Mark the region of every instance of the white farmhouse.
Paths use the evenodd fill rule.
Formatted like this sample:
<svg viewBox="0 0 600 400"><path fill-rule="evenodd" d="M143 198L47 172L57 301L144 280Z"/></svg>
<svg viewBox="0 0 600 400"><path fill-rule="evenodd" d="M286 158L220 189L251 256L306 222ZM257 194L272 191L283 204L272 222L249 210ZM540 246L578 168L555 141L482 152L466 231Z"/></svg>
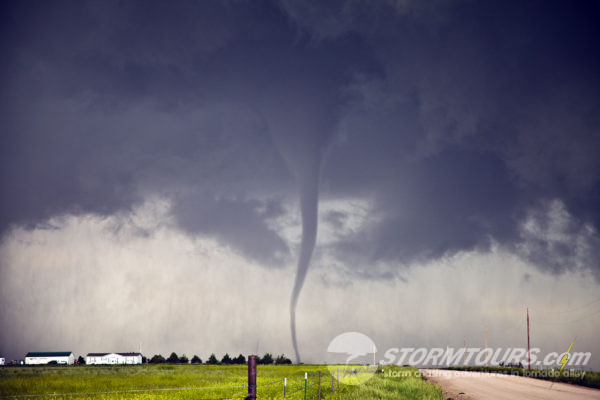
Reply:
<svg viewBox="0 0 600 400"><path fill-rule="evenodd" d="M109 364L142 364L142 353L89 353L86 357L86 364L90 365Z"/></svg>
<svg viewBox="0 0 600 400"><path fill-rule="evenodd" d="M5 358L1 357L0 358L0 366L3 365L5 365Z"/></svg>
<svg viewBox="0 0 600 400"><path fill-rule="evenodd" d="M53 363L60 364L74 364L74 357L72 352L30 352L26 354L25 360L25 364L30 365L36 365Z"/></svg>

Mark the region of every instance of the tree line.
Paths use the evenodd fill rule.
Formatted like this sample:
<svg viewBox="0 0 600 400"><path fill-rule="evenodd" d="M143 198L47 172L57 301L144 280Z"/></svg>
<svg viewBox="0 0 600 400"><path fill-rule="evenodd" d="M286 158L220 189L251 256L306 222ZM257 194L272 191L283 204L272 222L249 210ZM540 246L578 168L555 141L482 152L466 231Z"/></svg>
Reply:
<svg viewBox="0 0 600 400"><path fill-rule="evenodd" d="M214 353L210 355L208 359L204 362L201 358L196 355L192 357L191 361L185 355L179 356L173 351L170 356L166 359L160 354L155 355L147 362L154 364L169 363L173 364L178 363L186 364L191 362L192 364L224 365L237 365L246 364L246 357L241 354L233 358L227 353L223 356L221 360L218 360ZM283 354L280 355L275 358L270 353L266 353L261 357L257 357L257 363L265 365L274 364L280 365L285 364L292 364L291 360Z"/></svg>

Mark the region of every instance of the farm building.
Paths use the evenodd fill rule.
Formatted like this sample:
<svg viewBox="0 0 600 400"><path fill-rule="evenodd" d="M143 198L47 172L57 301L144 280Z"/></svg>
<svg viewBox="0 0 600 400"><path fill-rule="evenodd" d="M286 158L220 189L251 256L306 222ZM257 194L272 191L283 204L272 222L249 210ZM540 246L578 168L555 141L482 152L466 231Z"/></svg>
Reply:
<svg viewBox="0 0 600 400"><path fill-rule="evenodd" d="M74 364L74 357L72 352L68 351L69 352L30 352L26 354L25 360L25 364L30 365L34 365L54 363L61 364Z"/></svg>
<svg viewBox="0 0 600 400"><path fill-rule="evenodd" d="M5 358L1 357L0 358L0 365L5 365Z"/></svg>
<svg viewBox="0 0 600 400"><path fill-rule="evenodd" d="M86 364L142 364L142 353L89 353L86 357Z"/></svg>

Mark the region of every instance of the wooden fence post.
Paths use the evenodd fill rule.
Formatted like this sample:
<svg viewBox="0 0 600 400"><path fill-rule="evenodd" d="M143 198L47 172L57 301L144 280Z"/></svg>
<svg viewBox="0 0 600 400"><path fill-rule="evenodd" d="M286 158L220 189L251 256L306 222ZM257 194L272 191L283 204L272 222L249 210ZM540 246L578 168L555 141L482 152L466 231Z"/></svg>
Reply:
<svg viewBox="0 0 600 400"><path fill-rule="evenodd" d="M257 375L256 362L256 355L250 355L248 358L248 396L245 398L248 400L256 400L257 391L256 380Z"/></svg>

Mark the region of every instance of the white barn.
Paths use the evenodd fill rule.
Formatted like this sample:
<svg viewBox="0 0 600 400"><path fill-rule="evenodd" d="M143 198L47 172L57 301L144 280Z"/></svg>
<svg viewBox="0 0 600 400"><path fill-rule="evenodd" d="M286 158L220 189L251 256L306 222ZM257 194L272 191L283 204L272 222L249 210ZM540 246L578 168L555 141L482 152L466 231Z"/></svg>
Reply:
<svg viewBox="0 0 600 400"><path fill-rule="evenodd" d="M53 363L62 364L74 364L74 357L72 352L30 352L26 354L25 361L25 365L37 365Z"/></svg>
<svg viewBox="0 0 600 400"><path fill-rule="evenodd" d="M90 365L109 364L142 364L142 353L89 353L86 357L86 364Z"/></svg>

